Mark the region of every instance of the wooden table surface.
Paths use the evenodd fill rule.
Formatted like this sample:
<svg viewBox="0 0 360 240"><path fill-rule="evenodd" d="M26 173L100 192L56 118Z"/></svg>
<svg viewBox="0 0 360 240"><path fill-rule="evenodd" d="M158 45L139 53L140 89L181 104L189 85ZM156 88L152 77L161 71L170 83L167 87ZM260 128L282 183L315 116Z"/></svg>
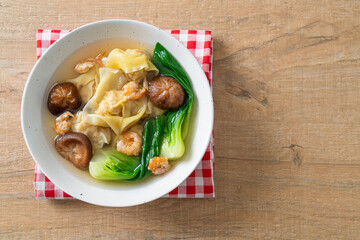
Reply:
<svg viewBox="0 0 360 240"><path fill-rule="evenodd" d="M360 239L360 2L343 0L329 1L204 1L129 1L60 1L0 0L0 239L168 239ZM108 208L90 205L77 200L35 200L33 186L34 164L22 136L20 120L21 99L28 75L36 60L36 48L35 33L37 28L72 29L87 23L110 18L126 18L140 20L165 29L212 29L214 44L215 159L215 183L216 199L160 199L144 205L126 208Z"/></svg>

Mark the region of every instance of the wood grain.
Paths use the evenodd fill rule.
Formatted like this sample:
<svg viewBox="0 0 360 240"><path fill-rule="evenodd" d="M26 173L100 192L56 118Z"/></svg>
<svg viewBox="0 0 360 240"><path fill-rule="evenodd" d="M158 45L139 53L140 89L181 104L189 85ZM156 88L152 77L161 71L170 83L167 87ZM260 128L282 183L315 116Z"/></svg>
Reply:
<svg viewBox="0 0 360 240"><path fill-rule="evenodd" d="M19 1L0 0L0 234L0 239L168 239L358 239L360 235L360 11L360 1L332 1L188 1L146 1L133 0L90 3L86 1ZM86 23L111 18L126 18L144 21L164 29L207 29L213 31L214 43L215 163L215 199L160 199L145 205L127 208L107 208L94 206L75 200L35 200L32 186L34 165L21 134L20 114L21 98L28 75L36 60L35 32L37 28L72 29Z"/></svg>

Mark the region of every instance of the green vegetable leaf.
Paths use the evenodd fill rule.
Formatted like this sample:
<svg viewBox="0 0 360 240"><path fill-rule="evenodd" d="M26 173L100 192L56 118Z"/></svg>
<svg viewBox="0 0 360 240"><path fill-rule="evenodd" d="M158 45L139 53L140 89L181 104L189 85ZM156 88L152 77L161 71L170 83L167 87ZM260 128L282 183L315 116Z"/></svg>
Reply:
<svg viewBox="0 0 360 240"><path fill-rule="evenodd" d="M128 180L133 178L137 176L140 171L141 166L139 158L134 156L129 156L121 153L112 148L105 148L96 151L94 155L89 164L89 169L90 175L96 179L103 180Z"/></svg>
<svg viewBox="0 0 360 240"><path fill-rule="evenodd" d="M166 119L163 142L161 146L160 156L166 157L170 160L182 157L185 151L185 145L183 140L186 138L188 131L190 118L194 96L190 81L184 70L175 58L159 43L157 43L154 50L152 61L159 70L162 75L173 77L184 89L187 94L186 102L178 109L166 112Z"/></svg>
<svg viewBox="0 0 360 240"><path fill-rule="evenodd" d="M165 118L164 116L159 116L155 119L149 119L146 123L144 127L143 143L142 147L141 162L141 169L139 174L135 180L139 180L147 176L151 173L147 168L149 164L150 159L159 156L161 143L162 143Z"/></svg>

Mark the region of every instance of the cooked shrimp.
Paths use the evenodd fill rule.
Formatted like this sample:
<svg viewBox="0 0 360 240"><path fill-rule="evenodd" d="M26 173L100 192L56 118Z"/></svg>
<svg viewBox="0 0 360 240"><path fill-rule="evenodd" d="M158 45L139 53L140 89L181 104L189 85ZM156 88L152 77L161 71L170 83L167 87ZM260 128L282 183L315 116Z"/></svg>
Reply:
<svg viewBox="0 0 360 240"><path fill-rule="evenodd" d="M163 157L155 157L151 159L150 159L149 163L148 168L153 174L158 175L163 174L169 170L170 169L170 165L167 158Z"/></svg>
<svg viewBox="0 0 360 240"><path fill-rule="evenodd" d="M64 112L64 113L60 115L60 116L56 118L55 123L55 129L58 134L63 134L68 132L71 128L71 120L69 120L70 117L74 117L74 115L69 112Z"/></svg>
<svg viewBox="0 0 360 240"><path fill-rule="evenodd" d="M123 92L127 99L135 100L140 98L145 95L145 94L147 90L148 84L146 80L143 81L143 86L141 87L142 86L138 83L134 81L129 82L123 86Z"/></svg>
<svg viewBox="0 0 360 240"><path fill-rule="evenodd" d="M137 133L129 131L127 131L119 136L119 140L117 143L117 151L123 153L127 155L139 155L142 145L142 140L141 136Z"/></svg>
<svg viewBox="0 0 360 240"><path fill-rule="evenodd" d="M88 72L91 68L95 66L95 64L100 64L98 65L103 66L103 64L102 59L105 54L105 51L94 58L91 58L85 59L81 61L76 65L75 70L75 71L79 73L83 73Z"/></svg>

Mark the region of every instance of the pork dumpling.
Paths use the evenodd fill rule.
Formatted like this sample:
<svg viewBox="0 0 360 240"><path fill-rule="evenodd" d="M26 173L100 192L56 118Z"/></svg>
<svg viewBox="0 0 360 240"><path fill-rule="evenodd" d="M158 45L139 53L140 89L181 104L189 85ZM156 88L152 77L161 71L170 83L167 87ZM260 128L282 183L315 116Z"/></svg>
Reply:
<svg viewBox="0 0 360 240"><path fill-rule="evenodd" d="M71 130L74 132L77 132L85 134L90 140L93 146L93 150L100 149L105 145L103 144L109 144L111 140L111 129L107 127L101 127L93 125L91 125L87 123L83 120L83 112L79 111L72 120Z"/></svg>
<svg viewBox="0 0 360 240"><path fill-rule="evenodd" d="M140 70L126 74L127 78L131 81L139 82L143 80L146 76L146 71L143 69Z"/></svg>
<svg viewBox="0 0 360 240"><path fill-rule="evenodd" d="M148 117L156 117L162 115L167 111L165 110L157 107L150 101L148 101L147 105L147 109L145 114L147 118Z"/></svg>
<svg viewBox="0 0 360 240"><path fill-rule="evenodd" d="M103 116L108 115L113 115L117 116L121 114L122 110L122 104L126 99L122 92L118 90L113 90L107 92L99 104L99 105L95 113Z"/></svg>
<svg viewBox="0 0 360 240"><path fill-rule="evenodd" d="M106 68L100 68L99 71L100 78L100 82L93 97L92 97L84 107L84 112L93 114L94 113L95 113L99 105L99 104L104 97L108 91L114 90L121 89L126 82L127 82L126 78L122 72L118 70L114 69Z"/></svg>
<svg viewBox="0 0 360 240"><path fill-rule="evenodd" d="M77 77L73 79L67 80L67 82L70 82L74 84L79 90L79 91L83 104L86 104L95 93L95 90L99 81L98 78L98 68L92 68L91 70L85 73L80 75Z"/></svg>

